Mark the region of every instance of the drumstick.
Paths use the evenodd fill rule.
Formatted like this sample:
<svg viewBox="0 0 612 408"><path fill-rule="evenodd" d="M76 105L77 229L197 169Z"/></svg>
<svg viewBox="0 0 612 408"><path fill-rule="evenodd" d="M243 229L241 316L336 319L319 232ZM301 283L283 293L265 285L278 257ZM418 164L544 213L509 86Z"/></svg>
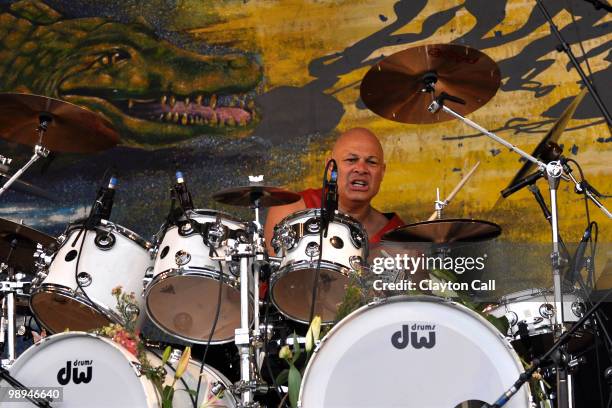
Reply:
<svg viewBox="0 0 612 408"><path fill-rule="evenodd" d="M463 178L444 201L445 205L448 205L450 202L469 179L473 174L480 164L479 160L475 165ZM437 211L434 211L427 221L431 221L437 218Z"/></svg>

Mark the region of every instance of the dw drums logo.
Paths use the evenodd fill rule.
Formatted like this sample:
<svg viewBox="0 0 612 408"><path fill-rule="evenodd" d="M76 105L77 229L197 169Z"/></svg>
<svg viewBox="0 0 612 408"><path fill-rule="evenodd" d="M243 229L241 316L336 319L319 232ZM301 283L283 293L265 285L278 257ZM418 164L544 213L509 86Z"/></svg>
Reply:
<svg viewBox="0 0 612 408"><path fill-rule="evenodd" d="M435 325L429 324L415 324L410 327L407 325L402 325L402 329L394 333L391 337L391 342L394 347L398 349L405 349L410 343L414 349L422 349L420 348L430 349L434 347L436 343L436 338Z"/></svg>
<svg viewBox="0 0 612 408"><path fill-rule="evenodd" d="M62 385L67 385L72 380L74 384L89 383L92 377L92 360L75 360L74 362L70 361L66 361L66 366L60 369L57 374L58 383Z"/></svg>

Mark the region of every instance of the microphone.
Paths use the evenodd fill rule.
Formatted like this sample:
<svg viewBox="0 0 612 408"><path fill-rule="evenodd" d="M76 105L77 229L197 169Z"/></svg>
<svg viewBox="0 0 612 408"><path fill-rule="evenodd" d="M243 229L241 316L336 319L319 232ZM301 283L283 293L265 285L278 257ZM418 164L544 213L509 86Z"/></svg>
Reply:
<svg viewBox="0 0 612 408"><path fill-rule="evenodd" d="M584 264L584 254L585 254L588 241L591 239L592 228L593 224L589 224L585 230L583 234L582 238L576 250L571 268L569 269L570 277L569 282L572 286L576 282L582 268Z"/></svg>
<svg viewBox="0 0 612 408"><path fill-rule="evenodd" d="M112 174L107 185L100 188L95 201L93 205L86 223L88 228L92 228L99 224L102 219L108 220L110 218L114 201L115 190L117 183L117 179L115 175Z"/></svg>
<svg viewBox="0 0 612 408"><path fill-rule="evenodd" d="M175 192L181 208L182 208L183 212L194 209L194 207L191 194L188 189L184 179L183 173L180 171L176 171L175 175L176 179L176 183L173 188Z"/></svg>
<svg viewBox="0 0 612 408"><path fill-rule="evenodd" d="M326 232L329 223L333 221L335 216L335 212L338 208L338 187L337 183L338 179L338 171L336 161L331 158L326 167L332 165L330 179L326 184L325 204L324 206L325 210L324 215L324 228Z"/></svg>
<svg viewBox="0 0 612 408"><path fill-rule="evenodd" d="M539 170L529 175L518 181L514 184L501 191L501 195L506 198L516 192L527 186L535 183L539 178L543 177L544 173Z"/></svg>

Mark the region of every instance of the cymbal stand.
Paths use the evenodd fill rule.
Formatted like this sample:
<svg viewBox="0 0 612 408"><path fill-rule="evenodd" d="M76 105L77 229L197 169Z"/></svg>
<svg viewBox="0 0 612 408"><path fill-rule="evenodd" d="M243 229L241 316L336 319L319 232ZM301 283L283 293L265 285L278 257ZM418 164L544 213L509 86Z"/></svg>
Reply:
<svg viewBox="0 0 612 408"><path fill-rule="evenodd" d="M253 194L252 198L255 220L249 224L248 230L249 236L248 242L239 242L235 245L233 253L229 255L230 259L239 258L240 262L241 325L235 332L235 343L239 350L241 379L234 386L234 392L240 395L239 408L257 408L261 405L253 400L256 392L267 392L268 386L260 379L259 370L261 366L262 357L260 350L263 344L263 337L259 323L259 282L260 264L264 262L265 256L265 248L263 234L263 228L260 222L260 206L259 202L260 196ZM255 298L253 304L253 315L254 327L252 331L249 322L249 282L252 278ZM251 277L248 260L254 258L253 276ZM255 351L255 361L253 355Z"/></svg>
<svg viewBox="0 0 612 408"><path fill-rule="evenodd" d="M1 366L7 368L13 364L16 358L15 344L16 336L15 313L15 294L19 288L23 290L24 282L19 282L15 280L13 268L8 265L12 254L16 248L17 242L14 238L10 244L10 249L6 259L6 263L3 262L0 266L1 272L8 272L8 280L0 282L0 292L5 296L2 296L2 306L1 311L2 315L0 319L0 343L4 343L8 346L7 359L3 359L0 363Z"/></svg>
<svg viewBox="0 0 612 408"><path fill-rule="evenodd" d="M433 100L427 109L433 114L441 110L477 130L533 163L546 175L549 183L551 209L552 241L552 250L551 257L555 306L555 339L559 338L565 331L563 311L559 241L557 199L557 191L560 179L563 173L563 168L560 161L553 161L547 164L532 156L516 146L461 115L444 105L444 99L459 103L465 103L460 99L444 93L434 98L435 83L438 79L433 73L423 78L425 83L423 91L431 93ZM567 369L560 361L557 366L557 376L558 408L570 408L570 399Z"/></svg>
<svg viewBox="0 0 612 408"><path fill-rule="evenodd" d="M37 129L38 135L38 143L34 147L34 152L29 161L10 178L0 189L0 196L32 165L40 158L44 158L48 156L50 152L42 144L44 135L49 125L52 121L52 116L47 113L41 113L39 116L39 125Z"/></svg>

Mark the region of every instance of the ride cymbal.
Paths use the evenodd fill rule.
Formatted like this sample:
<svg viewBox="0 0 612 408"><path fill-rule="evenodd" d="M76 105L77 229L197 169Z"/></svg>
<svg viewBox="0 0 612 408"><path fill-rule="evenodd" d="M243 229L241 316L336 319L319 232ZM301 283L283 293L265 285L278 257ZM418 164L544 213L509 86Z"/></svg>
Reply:
<svg viewBox="0 0 612 408"><path fill-rule="evenodd" d="M479 220L465 219L440 219L438 220L421 222L398 227L393 230L386 233L382 238L383 241L404 242L429 242L439 244L458 242L472 242L486 240L494 238L501 234L501 227L491 222Z"/></svg>
<svg viewBox="0 0 612 408"><path fill-rule="evenodd" d="M397 122L418 124L444 122L455 118L441 111L434 114L430 113L427 108L431 104L433 96L428 90L427 84L433 84L436 97L443 93L465 100L464 105L450 101L446 102L451 109L463 116L476 110L487 103L495 94L500 85L501 76L497 64L489 57L480 51L466 46L453 44L434 44L415 47L392 54L374 65L366 74L361 84L361 98L367 107L375 113L383 117Z"/></svg>
<svg viewBox="0 0 612 408"><path fill-rule="evenodd" d="M56 152L89 153L100 151L113 147L119 142L119 135L108 121L99 115L89 110L73 104L56 99L43 96L19 93L0 93L0 137L6 140L32 146L40 144L48 150ZM39 136L36 130L40 125L41 117L49 122L42 141L38 140Z"/></svg>
<svg viewBox="0 0 612 408"><path fill-rule="evenodd" d="M261 207L270 207L290 204L300 200L301 196L296 193L275 187L269 186L252 185L226 189L218 192L213 195L213 199L218 202L235 206L252 207L257 203Z"/></svg>

